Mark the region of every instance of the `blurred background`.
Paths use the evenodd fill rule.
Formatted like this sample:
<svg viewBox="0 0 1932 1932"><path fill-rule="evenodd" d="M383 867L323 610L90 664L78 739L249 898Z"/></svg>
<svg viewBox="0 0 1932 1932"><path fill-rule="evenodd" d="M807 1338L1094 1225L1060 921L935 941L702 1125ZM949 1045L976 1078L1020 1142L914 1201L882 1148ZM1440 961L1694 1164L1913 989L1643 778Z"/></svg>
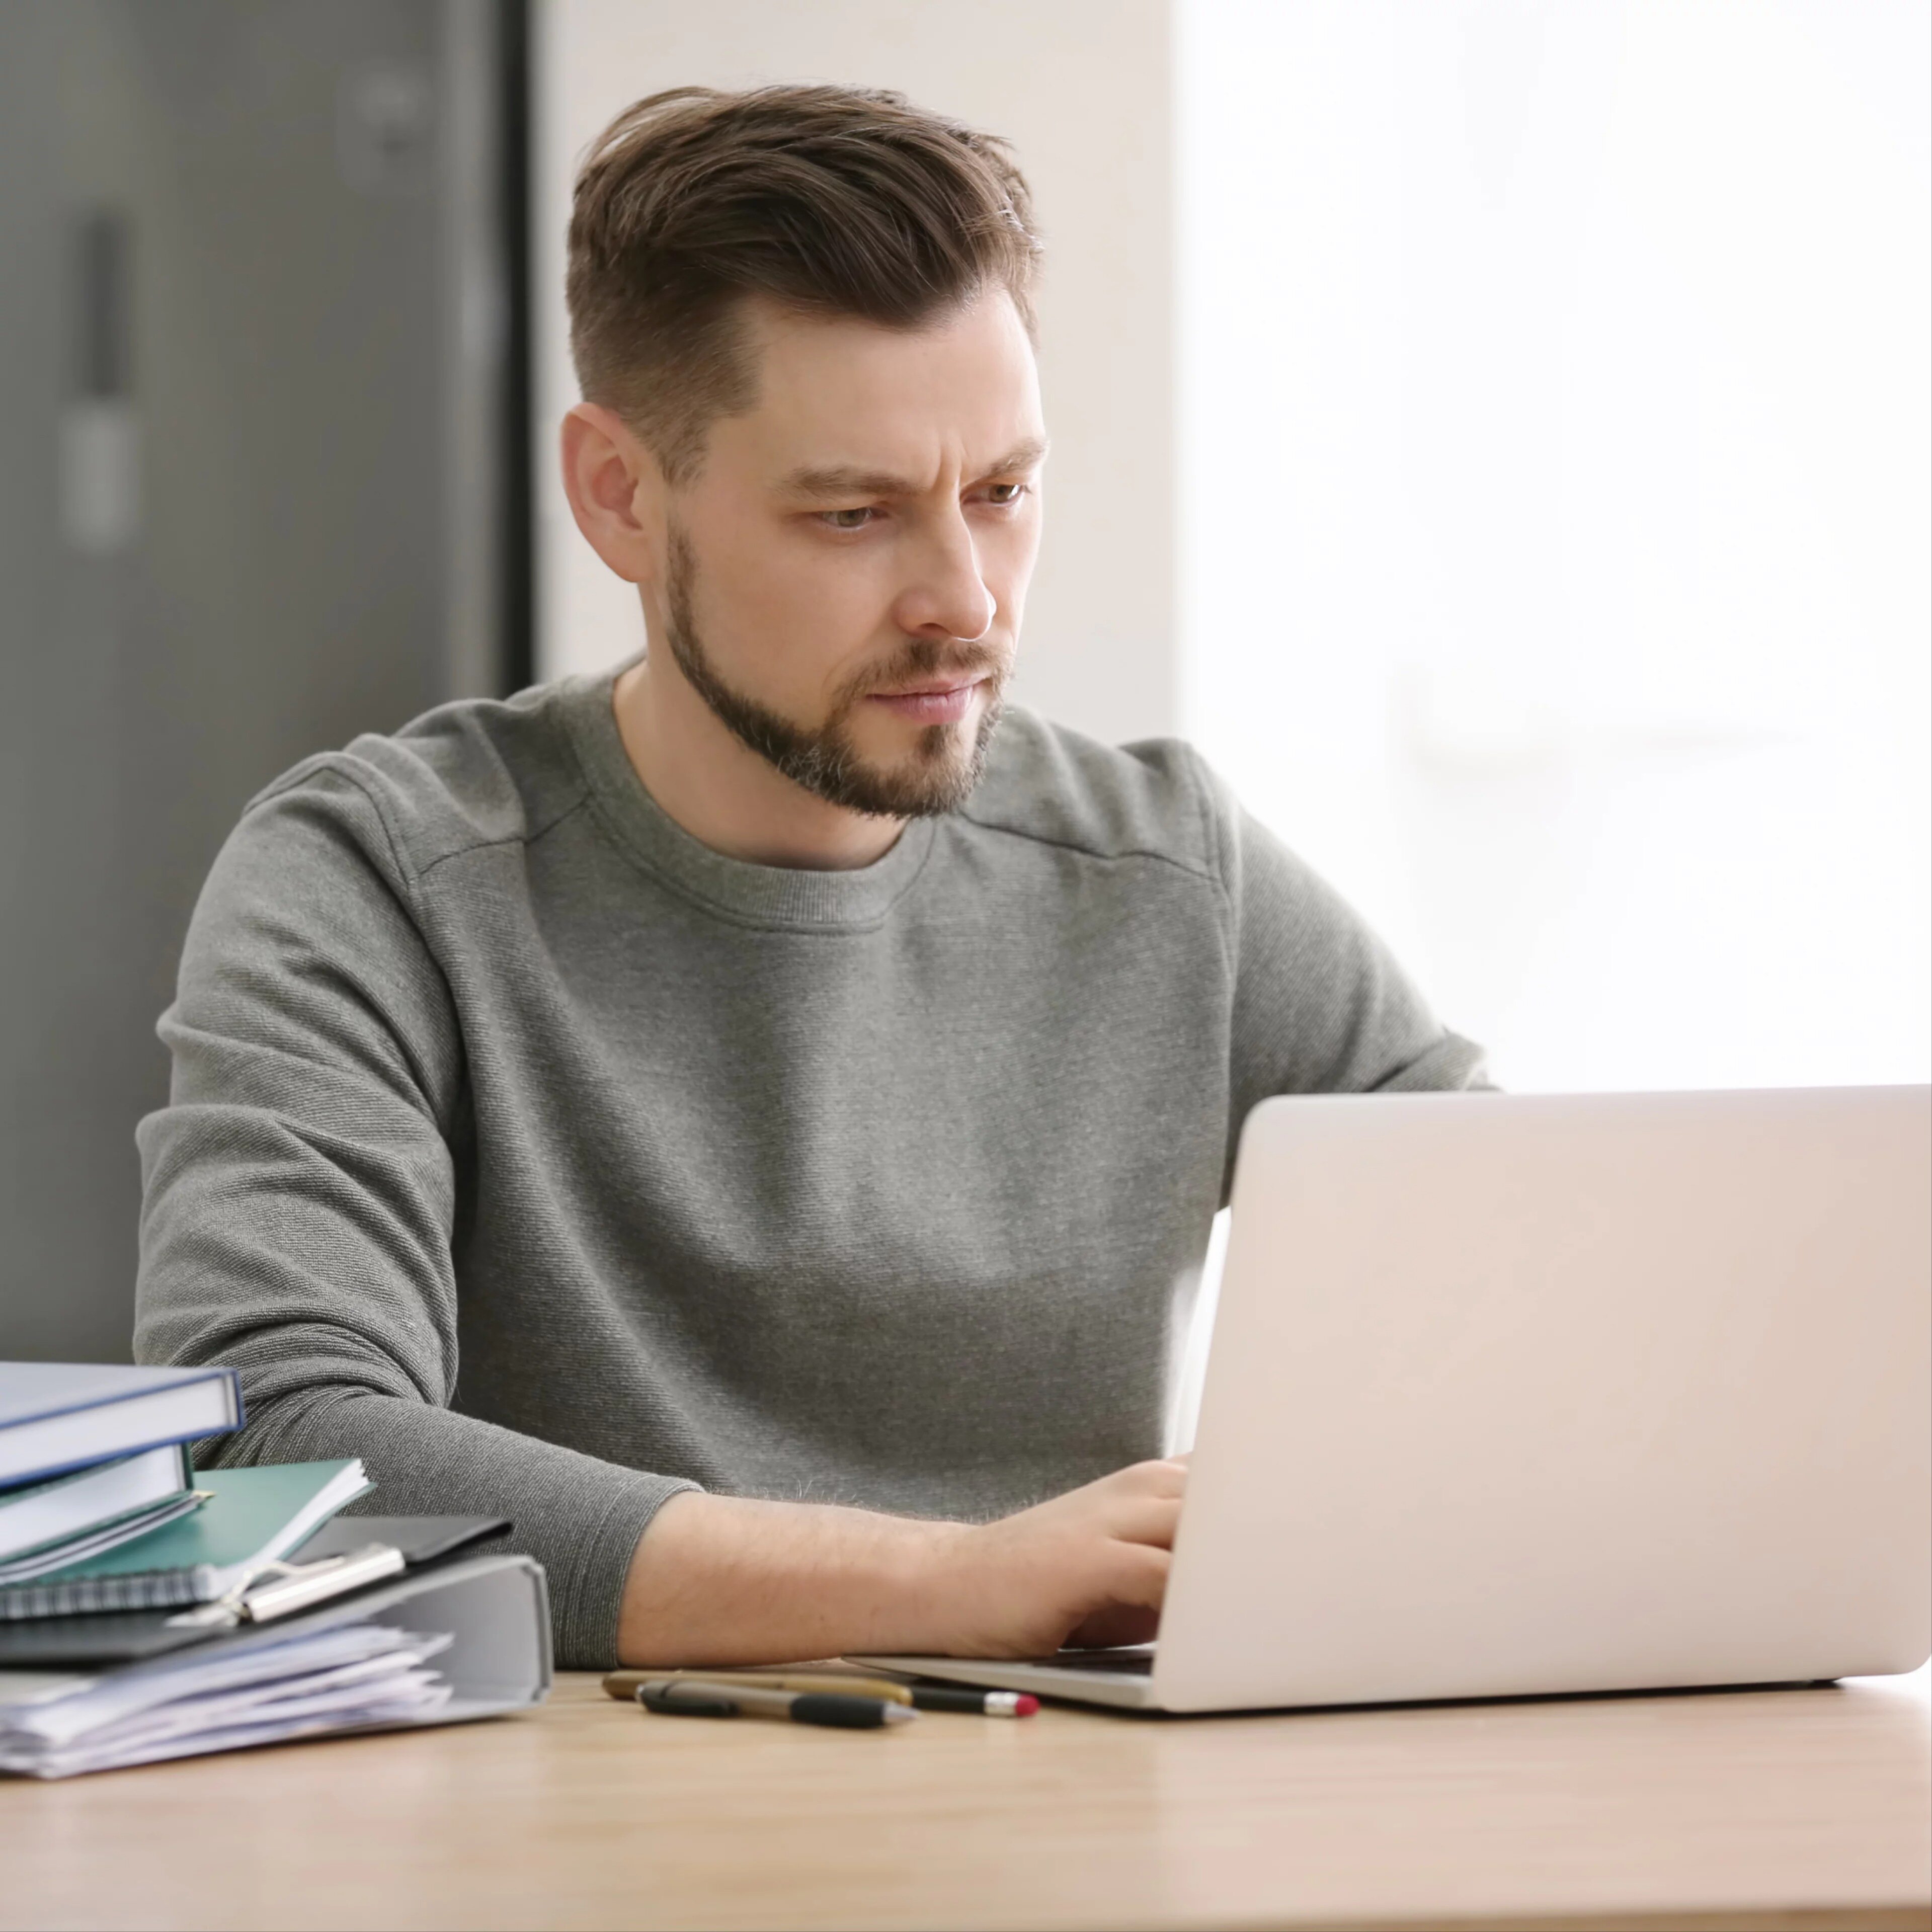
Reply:
<svg viewBox="0 0 1932 1932"><path fill-rule="evenodd" d="M0 10L0 1357L124 1359L128 1352L139 1189L132 1128L166 1093L154 1036L199 880L247 798L300 758L442 701L611 663L640 640L635 603L578 538L551 472L554 421L574 396L563 342L561 246L574 157L628 100L665 86L811 76L888 86L1010 136L1035 187L1049 246L1042 358L1054 450L1020 696L1107 740L1180 731L1387 933L1454 1026L1486 1042L1504 1084L1530 1089L1924 1081L1932 1069L1932 10L1916 0L10 0Z"/></svg>

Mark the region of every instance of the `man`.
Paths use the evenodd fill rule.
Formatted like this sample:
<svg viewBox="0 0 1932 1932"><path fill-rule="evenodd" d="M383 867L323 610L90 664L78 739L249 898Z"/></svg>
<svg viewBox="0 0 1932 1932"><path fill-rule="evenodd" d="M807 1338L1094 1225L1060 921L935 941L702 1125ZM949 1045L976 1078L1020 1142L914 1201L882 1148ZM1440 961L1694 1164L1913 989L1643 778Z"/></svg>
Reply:
<svg viewBox="0 0 1932 1932"><path fill-rule="evenodd" d="M1036 248L1025 187L1000 142L878 94L818 87L655 96L605 133L579 178L569 245L572 345L586 399L563 423L563 475L578 526L608 566L639 588L648 647L620 674L446 709L297 768L252 803L208 882L162 1033L175 1058L171 1106L144 1123L141 1358L239 1366L251 1420L226 1453L253 1460L362 1455L389 1510L501 1510L550 1570L562 1661L724 1663L871 1649L1015 1654L1146 1635L1160 1606L1185 1467L1163 1456L1179 1286L1197 1264L1246 1110L1270 1093L1465 1085L1478 1054L1438 1025L1372 937L1173 742L1110 750L1002 705L1040 534L1045 439L1031 338Z"/></svg>

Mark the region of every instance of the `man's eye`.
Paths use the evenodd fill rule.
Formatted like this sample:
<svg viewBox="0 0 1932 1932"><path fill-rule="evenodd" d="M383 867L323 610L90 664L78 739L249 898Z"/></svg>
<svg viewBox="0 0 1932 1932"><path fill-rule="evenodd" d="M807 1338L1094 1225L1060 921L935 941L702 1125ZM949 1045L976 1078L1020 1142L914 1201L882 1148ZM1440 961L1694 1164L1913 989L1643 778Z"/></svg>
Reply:
<svg viewBox="0 0 1932 1932"><path fill-rule="evenodd" d="M821 513L822 520L832 527L842 530L856 530L866 526L876 513L869 507L835 510Z"/></svg>
<svg viewBox="0 0 1932 1932"><path fill-rule="evenodd" d="M1000 483L988 487L988 500L996 505L1006 506L1016 502L1026 493L1027 485L1021 483Z"/></svg>

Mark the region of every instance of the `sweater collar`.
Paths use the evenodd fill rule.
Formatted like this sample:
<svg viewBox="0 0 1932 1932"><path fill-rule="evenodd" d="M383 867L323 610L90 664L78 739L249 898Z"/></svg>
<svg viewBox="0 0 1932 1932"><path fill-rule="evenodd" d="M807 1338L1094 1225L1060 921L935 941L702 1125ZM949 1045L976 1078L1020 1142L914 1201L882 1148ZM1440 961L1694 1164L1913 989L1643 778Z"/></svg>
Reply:
<svg viewBox="0 0 1932 1932"><path fill-rule="evenodd" d="M620 844L647 868L692 898L745 923L828 930L877 925L916 879L932 849L935 821L925 818L910 820L891 849L868 866L843 871L763 866L717 853L682 829L650 796L632 764L617 728L614 706L614 686L624 665L597 676L566 678L559 694L567 728L603 822Z"/></svg>

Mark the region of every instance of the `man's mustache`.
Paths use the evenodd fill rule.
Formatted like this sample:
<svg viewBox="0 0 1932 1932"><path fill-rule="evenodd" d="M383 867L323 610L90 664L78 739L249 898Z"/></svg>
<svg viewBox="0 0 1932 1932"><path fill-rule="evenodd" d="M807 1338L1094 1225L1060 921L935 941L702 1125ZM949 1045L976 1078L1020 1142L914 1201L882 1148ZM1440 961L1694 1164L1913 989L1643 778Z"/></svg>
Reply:
<svg viewBox="0 0 1932 1932"><path fill-rule="evenodd" d="M1004 682L1010 668L1006 657L998 650L983 644L908 638L890 655L856 674L839 692L836 708L841 710L874 692L936 677L990 678L997 686Z"/></svg>

